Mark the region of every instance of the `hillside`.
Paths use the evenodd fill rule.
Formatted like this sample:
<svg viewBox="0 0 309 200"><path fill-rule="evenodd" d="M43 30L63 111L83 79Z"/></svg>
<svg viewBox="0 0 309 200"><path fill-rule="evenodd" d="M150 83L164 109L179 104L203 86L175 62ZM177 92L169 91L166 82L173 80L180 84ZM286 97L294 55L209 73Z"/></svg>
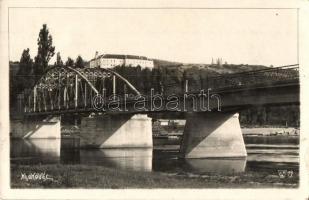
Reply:
<svg viewBox="0 0 309 200"><path fill-rule="evenodd" d="M186 64L182 66L182 68L187 69L197 67L201 69L209 70L210 72L215 73L221 74L228 73L228 74L233 73L243 72L246 71L259 70L268 68L268 67L260 65L245 65L241 64L237 65L233 64L226 64L220 65L212 64L214 65L208 64L198 64L200 65L194 64Z"/></svg>
<svg viewBox="0 0 309 200"><path fill-rule="evenodd" d="M179 67L183 65L183 63L170 61L158 59L152 59L154 62L154 66L155 68L160 67Z"/></svg>
<svg viewBox="0 0 309 200"><path fill-rule="evenodd" d="M192 68L208 71L209 74L222 74L229 73L227 74L242 72L256 70L267 69L268 67L262 65L258 65L238 64L224 64L220 65L214 64L199 64L183 63L170 61L157 59L153 59L154 61L154 67L157 68L173 68L173 69L177 68L181 70L184 70Z"/></svg>

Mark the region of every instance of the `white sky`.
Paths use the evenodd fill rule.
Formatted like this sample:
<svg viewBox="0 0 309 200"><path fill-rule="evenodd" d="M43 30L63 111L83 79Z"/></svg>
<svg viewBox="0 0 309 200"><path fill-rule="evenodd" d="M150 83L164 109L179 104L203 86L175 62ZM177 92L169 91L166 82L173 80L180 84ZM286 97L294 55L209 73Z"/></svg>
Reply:
<svg viewBox="0 0 309 200"><path fill-rule="evenodd" d="M260 9L240 10L231 9L227 10L219 9L134 9L71 9L59 8L55 9L23 8L11 8L9 12L9 24L10 60L19 60L23 49L29 48L32 59L37 53L37 37L43 23L46 23L53 38L56 52L60 51L63 61L69 56L75 59L80 54L84 59L89 60L94 57L95 51L102 53L108 53L142 55L148 57L175 61L195 63L210 63L212 58L221 58L229 63L238 64L255 64L279 66L297 63L297 10Z"/></svg>

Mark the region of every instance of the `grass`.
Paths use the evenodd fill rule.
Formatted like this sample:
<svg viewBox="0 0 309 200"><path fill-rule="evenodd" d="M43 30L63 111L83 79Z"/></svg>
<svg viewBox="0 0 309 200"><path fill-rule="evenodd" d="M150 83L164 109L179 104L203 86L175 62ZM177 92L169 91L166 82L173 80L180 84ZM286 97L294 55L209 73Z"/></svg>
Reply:
<svg viewBox="0 0 309 200"><path fill-rule="evenodd" d="M58 164L40 165L19 165L11 164L11 187L14 188L110 188L114 189L133 188L255 188L278 187L290 187L294 188L298 187L298 174L294 173L293 178L279 178L278 174L269 175L269 173L253 172L240 173L229 175L209 174L197 175L180 173L176 174L171 174L156 172L148 173L150 172L124 171L99 166L77 165L62 165ZM44 173L44 172L54 179L52 180L21 180L21 174L40 173Z"/></svg>

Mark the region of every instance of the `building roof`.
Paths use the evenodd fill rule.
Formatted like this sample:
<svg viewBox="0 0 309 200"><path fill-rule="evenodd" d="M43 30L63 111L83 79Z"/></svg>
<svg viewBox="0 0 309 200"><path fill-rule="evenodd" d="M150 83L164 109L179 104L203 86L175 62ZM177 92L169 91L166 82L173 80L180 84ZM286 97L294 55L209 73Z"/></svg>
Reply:
<svg viewBox="0 0 309 200"><path fill-rule="evenodd" d="M151 60L144 56L129 55L119 54L101 54L103 55L99 55L97 58L105 58L120 59L132 59L147 60ZM94 59L96 58L90 60L91 61L96 60Z"/></svg>

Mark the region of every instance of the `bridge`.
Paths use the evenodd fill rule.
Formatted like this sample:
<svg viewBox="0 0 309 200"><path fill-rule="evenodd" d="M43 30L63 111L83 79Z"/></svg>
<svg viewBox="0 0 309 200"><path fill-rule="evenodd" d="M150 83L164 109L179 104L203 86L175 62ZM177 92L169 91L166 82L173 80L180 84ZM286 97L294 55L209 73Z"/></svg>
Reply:
<svg viewBox="0 0 309 200"><path fill-rule="evenodd" d="M25 138L60 137L60 116L69 113L82 115L80 136L82 147L103 148L128 147L152 147L152 126L150 114L159 113L183 113L187 120L185 127L181 150L184 156L188 158L215 157L241 157L246 156L246 152L237 113L242 109L258 105L276 105L299 104L299 65L289 65L280 67L230 74L210 76L203 80L198 88L190 88L190 80L183 80L182 91L175 94L164 94L164 87L159 91L150 90L148 94L143 94L122 75L109 69L99 68L86 68L54 67L47 70L28 93L24 101L24 109L25 121L13 127L18 134Z"/></svg>

